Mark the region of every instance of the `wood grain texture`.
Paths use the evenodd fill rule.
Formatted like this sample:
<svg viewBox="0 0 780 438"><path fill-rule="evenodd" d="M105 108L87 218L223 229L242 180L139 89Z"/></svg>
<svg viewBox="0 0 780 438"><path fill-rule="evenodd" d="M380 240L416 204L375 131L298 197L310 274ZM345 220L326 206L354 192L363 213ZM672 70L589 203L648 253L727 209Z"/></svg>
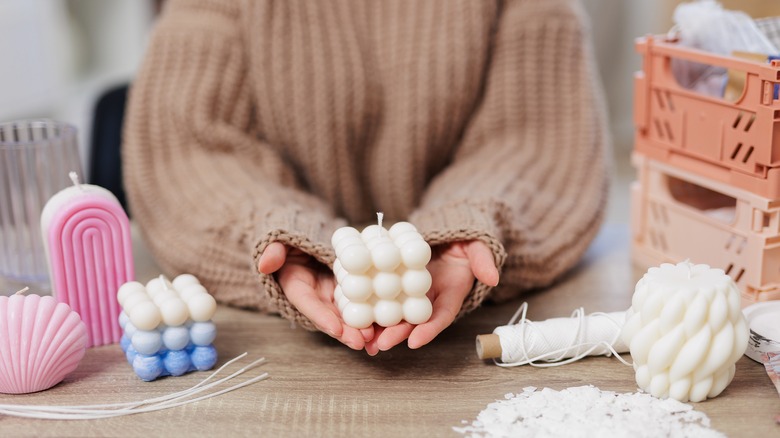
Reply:
<svg viewBox="0 0 780 438"><path fill-rule="evenodd" d="M215 318L219 332L216 343L221 363L245 351L252 357L266 356L269 363L250 373L250 377L267 370L270 379L216 398L155 413L92 421L54 421L19 419L0 415L0 436L308 436L353 436L424 437L458 436L451 428L473 420L487 404L528 386L563 388L591 384L604 390L636 392L632 369L612 358L594 357L563 367L540 369L527 366L505 369L477 359L474 344L475 335L492 332L495 326L505 324L520 304L520 300L502 305L485 305L444 332L430 345L415 352L403 346L371 358L362 352L351 351L326 336L294 328L280 317L221 307ZM604 229L579 267L553 288L527 296L530 320L569 315L574 308L584 305L586 312L622 310L629 305L634 283L642 273L630 266L627 228L614 226ZM71 404L104 403L140 400L188 388L206 376L203 372L146 383L136 378L117 345L90 349L78 369L59 385L41 393L16 396L0 395L0 403L35 404ZM736 378L721 396L693 406L710 417L713 427L731 436L770 436L780 431L772 419L780 412L780 399L761 366L745 357L738 362ZM141 259L138 279L146 280L158 274L153 264ZM149 257L140 246L138 258Z"/></svg>

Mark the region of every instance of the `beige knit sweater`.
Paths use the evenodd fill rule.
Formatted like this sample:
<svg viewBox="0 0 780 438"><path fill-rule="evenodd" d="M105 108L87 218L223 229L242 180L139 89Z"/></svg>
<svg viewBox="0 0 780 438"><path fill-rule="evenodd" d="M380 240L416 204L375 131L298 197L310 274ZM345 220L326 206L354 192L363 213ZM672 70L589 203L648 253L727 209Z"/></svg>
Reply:
<svg viewBox="0 0 780 438"><path fill-rule="evenodd" d="M361 226L375 220L375 212L382 210L388 223L409 219L432 245L479 238L492 249L502 282L495 290L476 282L460 313L475 309L487 296L500 301L549 284L575 264L599 229L607 191L605 112L582 12L571 0L248 0L242 1L186 0L169 2L151 38L146 59L132 87L123 147L124 176L132 213L160 265L168 273L192 272L224 303L276 312L311 329L314 325L291 305L273 277L256 273L257 259L269 242L278 241L304 251L328 266L335 258L329 242L335 228L345 225Z"/></svg>

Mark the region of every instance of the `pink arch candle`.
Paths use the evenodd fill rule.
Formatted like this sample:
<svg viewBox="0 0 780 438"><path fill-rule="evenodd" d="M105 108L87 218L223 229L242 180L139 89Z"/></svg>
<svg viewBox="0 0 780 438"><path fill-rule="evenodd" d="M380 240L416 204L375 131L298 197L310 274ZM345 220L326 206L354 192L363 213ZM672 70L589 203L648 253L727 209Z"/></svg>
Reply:
<svg viewBox="0 0 780 438"><path fill-rule="evenodd" d="M116 343L121 339L121 329L118 323L118 317L121 310L116 295L121 285L134 279L134 270L129 219L116 198L107 190L98 186L78 183L77 175L71 173L74 185L55 194L47 203L42 213L41 226L48 259L53 295L60 302L66 303L81 316L88 329L88 347Z"/></svg>

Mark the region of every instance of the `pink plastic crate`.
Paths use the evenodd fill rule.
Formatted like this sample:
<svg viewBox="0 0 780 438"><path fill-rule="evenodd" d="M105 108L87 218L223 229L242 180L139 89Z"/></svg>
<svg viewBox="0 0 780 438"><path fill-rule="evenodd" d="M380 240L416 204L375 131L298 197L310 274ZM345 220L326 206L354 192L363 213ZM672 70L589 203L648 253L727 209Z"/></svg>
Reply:
<svg viewBox="0 0 780 438"><path fill-rule="evenodd" d="M684 47L662 37L649 36L637 40L636 49L643 57L643 69L635 74L634 111L636 130L635 149L648 157L673 164L681 168L752 192L770 199L780 199L780 102L774 97L776 84L780 83L780 62L763 63L727 56L722 56ZM745 84L740 97L734 102L708 96L681 86L672 73L672 59L689 61L744 72Z"/></svg>
<svg viewBox="0 0 780 438"><path fill-rule="evenodd" d="M688 259L695 263L705 263L722 269L733 278L743 293L743 304L780 298L780 201L767 199L749 191L635 153L633 159L638 179L631 187L632 207L632 257L640 266L647 267L666 262L676 263Z"/></svg>

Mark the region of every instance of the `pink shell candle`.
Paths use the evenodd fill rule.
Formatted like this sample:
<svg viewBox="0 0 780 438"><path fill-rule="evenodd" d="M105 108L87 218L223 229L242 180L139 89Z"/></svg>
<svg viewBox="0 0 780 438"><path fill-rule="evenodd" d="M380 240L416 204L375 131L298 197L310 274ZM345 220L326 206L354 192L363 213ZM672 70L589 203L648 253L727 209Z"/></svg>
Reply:
<svg viewBox="0 0 780 438"><path fill-rule="evenodd" d="M102 187L86 184L79 184L77 175L70 173L74 186L65 189L54 195L47 203L42 213L41 226L45 246L49 262L53 294L58 301L69 304L81 317L88 328L89 347L115 343L122 337L117 318L121 310L115 295L120 286L134 278L134 269L129 219L114 195Z"/></svg>
<svg viewBox="0 0 780 438"><path fill-rule="evenodd" d="M30 295L26 296L17 294L9 297L4 296L0 297L0 393L17 394L41 391L51 387L62 381L64 377L76 369L86 350L88 338L86 327L77 313L73 311L67 304L59 303L51 296Z"/></svg>

